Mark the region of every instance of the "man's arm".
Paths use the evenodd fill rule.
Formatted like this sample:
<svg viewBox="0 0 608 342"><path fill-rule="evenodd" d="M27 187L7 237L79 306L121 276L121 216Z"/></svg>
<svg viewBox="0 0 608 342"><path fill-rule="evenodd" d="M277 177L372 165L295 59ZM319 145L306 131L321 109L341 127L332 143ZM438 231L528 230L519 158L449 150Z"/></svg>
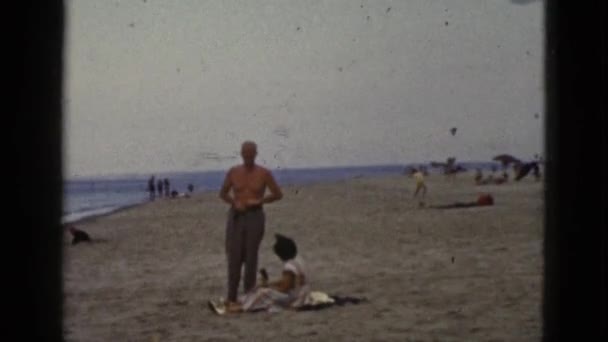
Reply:
<svg viewBox="0 0 608 342"><path fill-rule="evenodd" d="M263 199L263 203L271 203L279 200L282 199L283 195L281 190L270 171L268 171L266 175L266 186L267 184L269 191L270 189L270 194Z"/></svg>
<svg viewBox="0 0 608 342"><path fill-rule="evenodd" d="M231 187L232 189L231 174L232 170L230 170L226 175L224 181L220 190L219 196L223 201L232 206L234 206L235 202L230 193Z"/></svg>

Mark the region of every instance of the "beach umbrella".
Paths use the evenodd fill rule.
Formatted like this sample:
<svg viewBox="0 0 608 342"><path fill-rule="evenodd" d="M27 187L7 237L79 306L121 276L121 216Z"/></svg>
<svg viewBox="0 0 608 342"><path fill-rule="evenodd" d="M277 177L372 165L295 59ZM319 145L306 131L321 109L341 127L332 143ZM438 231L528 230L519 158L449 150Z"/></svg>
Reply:
<svg viewBox="0 0 608 342"><path fill-rule="evenodd" d="M517 164L521 163L522 162L518 159L510 155L506 154L501 154L496 156L491 160L496 161L498 161L502 163L503 167L505 167L512 163Z"/></svg>

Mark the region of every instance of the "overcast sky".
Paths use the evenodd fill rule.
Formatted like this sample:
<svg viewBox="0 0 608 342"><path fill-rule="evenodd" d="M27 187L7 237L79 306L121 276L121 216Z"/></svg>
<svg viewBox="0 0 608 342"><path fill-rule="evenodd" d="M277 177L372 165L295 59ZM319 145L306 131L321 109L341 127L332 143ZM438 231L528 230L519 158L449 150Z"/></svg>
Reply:
<svg viewBox="0 0 608 342"><path fill-rule="evenodd" d="M240 143L247 138L259 143L259 162L271 168L408 163L442 160L454 155L459 160L489 160L496 154L506 152L525 159L543 151L543 10L541 1L507 0L420 0L394 1L374 0L276 1L226 0L206 1L126 0L100 1L67 0L65 110L65 176L81 176L223 169L240 161L236 158ZM450 135L450 127L458 127L456 135Z"/></svg>

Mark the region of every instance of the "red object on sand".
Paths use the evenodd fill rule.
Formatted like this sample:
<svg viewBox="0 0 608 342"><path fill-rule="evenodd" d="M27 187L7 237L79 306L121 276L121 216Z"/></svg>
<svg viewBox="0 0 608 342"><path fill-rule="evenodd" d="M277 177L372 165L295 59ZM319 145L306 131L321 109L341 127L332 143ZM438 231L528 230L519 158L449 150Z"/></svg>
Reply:
<svg viewBox="0 0 608 342"><path fill-rule="evenodd" d="M489 205L493 205L494 203L493 197L489 194L483 194L479 196L477 200L478 205L482 206Z"/></svg>

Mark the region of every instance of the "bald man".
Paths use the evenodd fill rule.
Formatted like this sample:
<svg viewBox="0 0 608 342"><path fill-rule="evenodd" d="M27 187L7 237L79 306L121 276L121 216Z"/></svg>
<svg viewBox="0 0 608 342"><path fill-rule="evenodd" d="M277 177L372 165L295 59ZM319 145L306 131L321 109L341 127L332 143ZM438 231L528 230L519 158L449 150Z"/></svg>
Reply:
<svg viewBox="0 0 608 342"><path fill-rule="evenodd" d="M257 155L257 145L253 142L247 141L242 144L241 153L243 164L231 168L227 173L220 191L220 198L230 205L226 228L226 249L228 265L228 286L227 305L236 305L238 288L241 276L241 268L245 263L244 279L243 283L245 292L252 290L256 285L258 250L264 234L265 222L264 204L270 203L281 199L283 195L272 174L269 170L255 164L255 159ZM270 192L267 196L266 189Z"/></svg>

